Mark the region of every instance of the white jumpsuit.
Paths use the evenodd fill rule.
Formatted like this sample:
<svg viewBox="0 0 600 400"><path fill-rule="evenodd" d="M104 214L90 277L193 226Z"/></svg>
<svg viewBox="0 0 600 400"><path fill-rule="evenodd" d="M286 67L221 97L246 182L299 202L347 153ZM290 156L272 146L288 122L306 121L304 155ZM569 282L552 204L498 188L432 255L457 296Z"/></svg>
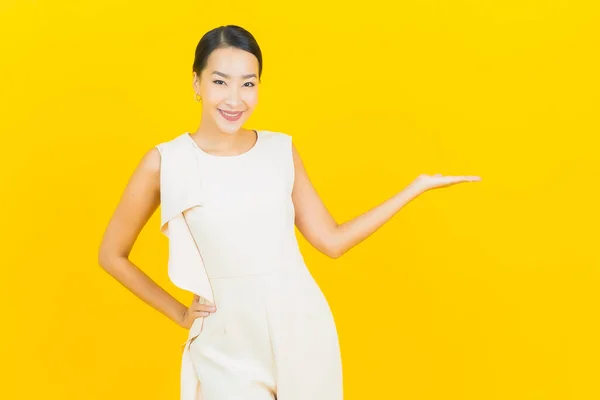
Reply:
<svg viewBox="0 0 600 400"><path fill-rule="evenodd" d="M192 290L216 306L217 312L196 320L190 334L183 352L181 400L339 400L343 399L341 358L335 323L327 301L305 264L299 249L294 229L295 212L291 196L294 179L294 171L290 135L268 131L257 131L257 141L254 147L245 153L235 156L215 156L202 151L187 132L174 139L188 148L192 146L198 173L187 185L197 185L197 199L192 206L182 206L183 220L201 258L196 264L211 291Z"/></svg>

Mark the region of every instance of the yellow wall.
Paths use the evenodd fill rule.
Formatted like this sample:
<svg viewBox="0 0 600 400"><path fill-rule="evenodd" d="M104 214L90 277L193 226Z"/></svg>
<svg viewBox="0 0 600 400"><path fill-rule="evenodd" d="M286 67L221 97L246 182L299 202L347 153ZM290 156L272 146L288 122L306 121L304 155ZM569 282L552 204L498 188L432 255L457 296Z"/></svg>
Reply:
<svg viewBox="0 0 600 400"><path fill-rule="evenodd" d="M96 253L103 230L135 165L150 146L197 127L200 110L192 95L191 72L194 48L203 33L219 24L240 24L254 33L263 49L265 61L260 105L246 127L281 131L293 135L317 190L340 223L387 199L422 172L480 175L484 181L430 192L412 202L376 234L338 260L329 260L300 239L307 263L328 298L337 321L343 354L346 399L599 399L599 338L598 173L598 9L594 1L503 0L371 1L365 3L302 1L285 10L279 1L178 2L70 1L1 1L0 6L1 142L2 275L0 279L2 378L0 399L177 399L180 353L186 332L130 294L97 266ZM140 236L131 259L185 303L191 297L170 284L166 275L167 241L160 233L157 213Z"/></svg>

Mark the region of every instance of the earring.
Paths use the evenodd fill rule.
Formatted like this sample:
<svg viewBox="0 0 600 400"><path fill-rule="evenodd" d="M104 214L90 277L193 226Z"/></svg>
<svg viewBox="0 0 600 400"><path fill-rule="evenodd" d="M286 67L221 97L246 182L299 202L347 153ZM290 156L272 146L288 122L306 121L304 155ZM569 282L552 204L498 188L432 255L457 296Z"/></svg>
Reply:
<svg viewBox="0 0 600 400"><path fill-rule="evenodd" d="M202 97L198 94L196 93L194 96L194 97L197 102L201 101Z"/></svg>

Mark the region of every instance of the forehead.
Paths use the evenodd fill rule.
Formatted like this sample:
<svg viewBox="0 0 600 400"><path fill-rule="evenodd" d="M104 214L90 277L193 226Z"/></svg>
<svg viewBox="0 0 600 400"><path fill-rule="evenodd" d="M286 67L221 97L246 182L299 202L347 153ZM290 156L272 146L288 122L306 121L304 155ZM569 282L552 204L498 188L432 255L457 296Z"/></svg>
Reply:
<svg viewBox="0 0 600 400"><path fill-rule="evenodd" d="M239 76L253 73L258 74L258 60L252 53L236 48L220 48L213 51L208 58L205 72L209 74L216 70L233 76Z"/></svg>

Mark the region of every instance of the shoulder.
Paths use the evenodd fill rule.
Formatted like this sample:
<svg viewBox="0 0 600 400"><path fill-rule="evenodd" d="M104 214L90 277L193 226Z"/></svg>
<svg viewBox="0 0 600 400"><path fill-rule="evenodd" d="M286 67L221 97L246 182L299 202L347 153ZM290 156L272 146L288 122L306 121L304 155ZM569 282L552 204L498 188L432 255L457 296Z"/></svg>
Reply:
<svg viewBox="0 0 600 400"><path fill-rule="evenodd" d="M159 143L154 146L160 154L163 156L167 155L173 151L178 149L190 143L190 137L187 132L185 132L169 139L165 141Z"/></svg>
<svg viewBox="0 0 600 400"><path fill-rule="evenodd" d="M301 170L303 167L303 163L297 148L294 143L293 136L290 134L283 132L262 130L262 135L266 142L270 142L277 143L280 150L282 150L281 154L287 159L291 156L293 164L296 168Z"/></svg>
<svg viewBox="0 0 600 400"><path fill-rule="evenodd" d="M157 173L160 171L161 161L161 155L159 150L157 147L153 147L148 149L142 157L139 164L140 168L148 172Z"/></svg>
<svg viewBox="0 0 600 400"><path fill-rule="evenodd" d="M293 140L292 135L284 132L265 130L261 131L261 139L266 147L273 147L281 150L286 153L290 151L291 147L293 147Z"/></svg>
<svg viewBox="0 0 600 400"><path fill-rule="evenodd" d="M260 130L261 136L262 139L266 141L289 141L293 138L292 137L291 135L283 132L267 130Z"/></svg>
<svg viewBox="0 0 600 400"><path fill-rule="evenodd" d="M152 147L144 152L139 159L137 164L130 178L130 182L135 182L135 187L138 187L141 182L145 182L144 185L149 185L158 189L160 186L161 164L161 156L159 151L156 147Z"/></svg>
<svg viewBox="0 0 600 400"><path fill-rule="evenodd" d="M141 158L138 168L142 171L156 175L162 175L160 171L173 164L173 160L177 160L181 153L180 149L184 147L186 143L186 137L187 133L184 133L171 138L165 141L156 144L145 152Z"/></svg>

